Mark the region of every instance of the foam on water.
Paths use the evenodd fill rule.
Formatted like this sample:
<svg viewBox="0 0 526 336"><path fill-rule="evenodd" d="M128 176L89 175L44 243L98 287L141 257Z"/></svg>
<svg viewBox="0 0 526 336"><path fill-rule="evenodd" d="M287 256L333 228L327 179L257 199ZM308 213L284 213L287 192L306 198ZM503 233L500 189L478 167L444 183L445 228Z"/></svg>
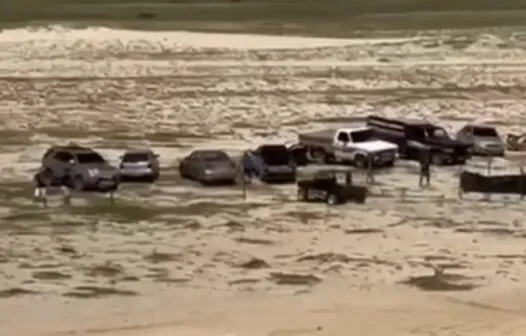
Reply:
<svg viewBox="0 0 526 336"><path fill-rule="evenodd" d="M342 39L236 34L202 33L179 31L139 31L94 27L74 29L57 25L48 27L7 29L0 32L0 77L144 77L177 75L189 67L223 67L247 66L283 68L313 66L322 67L413 66L487 64L521 64L526 58L526 52L519 32L501 36L479 33L468 33L459 38L458 32L424 32L416 38L364 39Z"/></svg>
<svg viewBox="0 0 526 336"><path fill-rule="evenodd" d="M71 29L58 25L35 29L23 28L3 30L0 34L0 42L18 42L49 43L58 42L67 43L82 40L88 40L95 43L119 42L123 44L127 44L137 41L146 40L154 44L161 44L167 47L219 48L232 49L287 49L355 45L408 42L416 38L366 39L347 39L279 36L244 34L201 33L182 31L162 31L158 32L115 29L104 27L92 27L81 29Z"/></svg>

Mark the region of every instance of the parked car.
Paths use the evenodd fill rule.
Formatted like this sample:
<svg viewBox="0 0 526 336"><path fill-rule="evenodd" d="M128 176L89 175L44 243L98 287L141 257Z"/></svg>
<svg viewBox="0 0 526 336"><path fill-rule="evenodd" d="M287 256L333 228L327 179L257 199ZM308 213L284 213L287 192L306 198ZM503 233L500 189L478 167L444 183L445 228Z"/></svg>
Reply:
<svg viewBox="0 0 526 336"><path fill-rule="evenodd" d="M136 149L125 151L121 158L120 166L121 181L143 181L154 182L159 178L160 172L159 155L150 150Z"/></svg>
<svg viewBox="0 0 526 336"><path fill-rule="evenodd" d="M447 131L442 127L425 120L415 119L395 119L376 116L368 116L366 120L367 126L372 128L376 136L386 141L397 144L399 149L400 158L412 160L420 160L422 148L428 148L432 154L432 163L435 165L458 164L463 164L470 158L470 145L461 142L451 138Z"/></svg>
<svg viewBox="0 0 526 336"><path fill-rule="evenodd" d="M506 140L506 144L507 150L512 151L526 151L526 133L519 134L515 134L511 133L507 135Z"/></svg>
<svg viewBox="0 0 526 336"><path fill-rule="evenodd" d="M457 132L456 139L471 146L472 154L478 155L505 156L505 146L496 128L491 126L470 124L467 124Z"/></svg>
<svg viewBox="0 0 526 336"><path fill-rule="evenodd" d="M352 201L356 203L364 203L367 196L367 187L353 185L352 175L352 171L324 170L320 170L312 174L302 178L298 179L297 186L297 193L298 201L320 201L325 202L329 205L343 204L348 201Z"/></svg>
<svg viewBox="0 0 526 336"><path fill-rule="evenodd" d="M80 191L89 190L107 192L116 190L120 183L120 177L119 170L104 159L102 155L90 148L84 147L74 144L63 146L52 146L43 155L39 172L39 177L46 185L53 186L66 186L76 191Z"/></svg>
<svg viewBox="0 0 526 336"><path fill-rule="evenodd" d="M358 167L363 168L367 167L369 158L371 158L373 167L378 167L393 166L397 156L398 146L389 142L377 139L371 128L350 128L328 129L320 131L299 134L298 138L299 144L305 147L311 159L317 163L329 163L336 162L351 163Z"/></svg>
<svg viewBox="0 0 526 336"><path fill-rule="evenodd" d="M309 161L308 156L308 148L300 144L288 144L287 148L292 157L293 162L298 166L304 166L308 165Z"/></svg>
<svg viewBox="0 0 526 336"><path fill-rule="evenodd" d="M195 150L187 156L183 158L179 165L179 169L180 175L184 178L195 180L205 185L210 184L235 184L238 174L238 169L233 159L225 152L221 150Z"/></svg>
<svg viewBox="0 0 526 336"><path fill-rule="evenodd" d="M256 150L247 151L243 156L242 162L245 175L252 177L255 176L265 183L278 182L284 183L291 182L295 182L296 178L296 165L290 152L285 145L272 144L260 145Z"/></svg>

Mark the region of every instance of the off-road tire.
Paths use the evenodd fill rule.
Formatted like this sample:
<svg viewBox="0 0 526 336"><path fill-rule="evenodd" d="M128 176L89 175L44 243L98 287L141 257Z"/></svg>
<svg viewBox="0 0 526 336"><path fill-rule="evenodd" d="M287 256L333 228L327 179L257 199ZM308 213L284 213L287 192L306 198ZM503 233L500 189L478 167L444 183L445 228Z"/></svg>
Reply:
<svg viewBox="0 0 526 336"><path fill-rule="evenodd" d="M310 160L315 163L318 164L324 164L328 162L328 156L326 152L320 149L317 149L309 151Z"/></svg>
<svg viewBox="0 0 526 336"><path fill-rule="evenodd" d="M159 174L155 174L150 176L146 179L148 183L155 183L159 178L160 177Z"/></svg>
<svg viewBox="0 0 526 336"><path fill-rule="evenodd" d="M326 204L332 206L338 204L338 198L336 194L328 194L326 198Z"/></svg>
<svg viewBox="0 0 526 336"><path fill-rule="evenodd" d="M354 164L357 168L364 169L368 168L368 160L366 156L360 154L355 157L353 161Z"/></svg>
<svg viewBox="0 0 526 336"><path fill-rule="evenodd" d="M179 168L179 174L181 178L187 179L189 178L188 174L185 173L183 169Z"/></svg>
<svg viewBox="0 0 526 336"><path fill-rule="evenodd" d="M307 190L303 188L298 188L297 195L297 201L302 202L308 201L307 200Z"/></svg>
<svg viewBox="0 0 526 336"><path fill-rule="evenodd" d="M443 165L444 161L445 163L445 159L446 159L444 154L435 153L431 155L431 161L432 165L437 166Z"/></svg>
<svg viewBox="0 0 526 336"><path fill-rule="evenodd" d="M71 187L73 191L78 192L80 192L84 190L85 186L85 184L81 176L75 176L72 181L71 183Z"/></svg>
<svg viewBox="0 0 526 336"><path fill-rule="evenodd" d="M45 186L52 186L53 179L54 175L53 171L49 168L45 168L43 172L41 173L40 178L42 182Z"/></svg>

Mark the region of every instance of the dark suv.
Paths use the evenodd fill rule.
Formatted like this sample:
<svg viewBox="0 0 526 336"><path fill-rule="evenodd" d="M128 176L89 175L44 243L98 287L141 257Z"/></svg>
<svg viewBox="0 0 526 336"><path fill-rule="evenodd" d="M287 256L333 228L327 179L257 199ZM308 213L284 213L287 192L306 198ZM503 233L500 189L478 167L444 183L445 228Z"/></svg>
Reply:
<svg viewBox="0 0 526 336"><path fill-rule="evenodd" d="M400 159L420 160L422 150L429 149L432 154L433 165L463 164L471 157L471 146L462 142L452 138L443 127L437 125L425 120L415 119L395 119L376 116L368 116L366 120L367 126L371 128L377 137L383 140L397 144L399 148Z"/></svg>
<svg viewBox="0 0 526 336"><path fill-rule="evenodd" d="M73 144L65 146L53 146L46 151L42 158L42 165L38 174L41 181L45 181L45 185L56 186L66 186L71 188L76 191L90 190L106 192L116 190L120 184L119 170L111 165L98 153L92 149Z"/></svg>

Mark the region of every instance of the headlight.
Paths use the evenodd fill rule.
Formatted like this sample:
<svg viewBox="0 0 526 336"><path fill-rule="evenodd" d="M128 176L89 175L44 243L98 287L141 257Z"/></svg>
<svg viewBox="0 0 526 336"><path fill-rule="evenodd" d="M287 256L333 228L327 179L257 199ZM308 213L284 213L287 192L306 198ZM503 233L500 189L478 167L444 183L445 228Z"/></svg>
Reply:
<svg viewBox="0 0 526 336"><path fill-rule="evenodd" d="M91 177L95 177L99 175L100 173L100 171L98 169L94 168L92 169L88 169L88 175Z"/></svg>
<svg viewBox="0 0 526 336"><path fill-rule="evenodd" d="M212 170L208 169L205 169L204 172L207 176L208 175L212 173Z"/></svg>
<svg viewBox="0 0 526 336"><path fill-rule="evenodd" d="M454 149L450 148L446 148L442 150L444 151L442 152L449 153L454 153Z"/></svg>

